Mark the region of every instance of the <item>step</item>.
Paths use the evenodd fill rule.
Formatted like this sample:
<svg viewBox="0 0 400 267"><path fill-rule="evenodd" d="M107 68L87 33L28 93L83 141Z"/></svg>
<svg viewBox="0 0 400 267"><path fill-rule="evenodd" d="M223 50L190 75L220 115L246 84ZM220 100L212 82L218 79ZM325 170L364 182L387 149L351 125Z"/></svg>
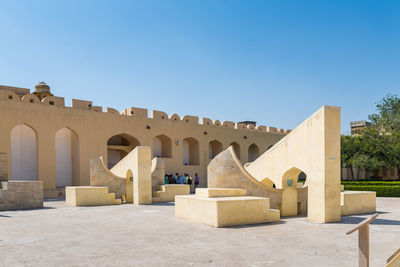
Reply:
<svg viewBox="0 0 400 267"><path fill-rule="evenodd" d="M242 188L197 188L196 191L196 196L208 198L215 197L227 197L242 196L246 196L247 194L247 190Z"/></svg>

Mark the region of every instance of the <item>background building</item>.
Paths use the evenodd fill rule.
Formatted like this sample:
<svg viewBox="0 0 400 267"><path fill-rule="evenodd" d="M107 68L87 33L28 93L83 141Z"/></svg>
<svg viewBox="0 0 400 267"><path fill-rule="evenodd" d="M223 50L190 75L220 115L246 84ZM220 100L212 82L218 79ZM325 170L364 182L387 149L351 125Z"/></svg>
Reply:
<svg viewBox="0 0 400 267"><path fill-rule="evenodd" d="M55 197L63 194L63 187L70 185L89 185L89 165L90 159L102 156L110 168L137 146L150 146L153 150L153 156L162 158L165 162L166 173L188 173L193 176L197 172L200 177L200 186L206 186L207 166L213 157L232 145L242 163L253 161L290 131L286 130L252 124L236 123L229 121L222 122L188 115L181 117L177 114L169 115L164 112L152 110L149 115L147 109L131 107L119 112L112 108L106 108L104 112L101 106L93 106L92 101L72 99L72 107L66 107L62 97L53 96L48 85L41 81L31 94L29 89L6 86L0 86L0 153L8 163L0 166L7 166L8 170L0 170L0 174L6 172L9 180L42 180L44 184L44 193L46 197Z"/></svg>

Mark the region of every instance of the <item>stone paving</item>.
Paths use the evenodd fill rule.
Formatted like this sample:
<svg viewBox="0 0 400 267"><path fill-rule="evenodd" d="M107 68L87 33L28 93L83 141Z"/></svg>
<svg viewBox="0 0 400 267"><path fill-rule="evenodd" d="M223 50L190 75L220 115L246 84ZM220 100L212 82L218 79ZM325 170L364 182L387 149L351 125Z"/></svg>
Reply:
<svg viewBox="0 0 400 267"><path fill-rule="evenodd" d="M45 209L0 212L0 266L224 266L358 266L357 233L347 237L344 233L369 215L343 217L341 223L321 224L310 223L303 217L283 218L280 223L226 228L215 228L175 218L173 203L169 203L136 207L132 205L68 208L64 201L45 201ZM400 247L400 198L377 198L377 208L380 216L371 226L371 266L384 266L386 259Z"/></svg>

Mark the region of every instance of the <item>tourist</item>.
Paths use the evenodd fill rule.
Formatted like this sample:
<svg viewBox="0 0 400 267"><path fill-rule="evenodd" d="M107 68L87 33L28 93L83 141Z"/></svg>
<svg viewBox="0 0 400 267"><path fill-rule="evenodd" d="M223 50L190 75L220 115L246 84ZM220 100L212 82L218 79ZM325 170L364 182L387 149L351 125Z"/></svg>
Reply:
<svg viewBox="0 0 400 267"><path fill-rule="evenodd" d="M174 177L173 177L175 182L173 183L178 184L179 184L179 175L177 172Z"/></svg>
<svg viewBox="0 0 400 267"><path fill-rule="evenodd" d="M199 184L199 177L197 173L195 173L195 189Z"/></svg>
<svg viewBox="0 0 400 267"><path fill-rule="evenodd" d="M190 193L192 193L191 184L192 186L192 179L189 175L188 173L187 176L187 184L188 184L190 189Z"/></svg>
<svg viewBox="0 0 400 267"><path fill-rule="evenodd" d="M168 179L168 175L166 173L164 179L164 184L168 184L169 183Z"/></svg>
<svg viewBox="0 0 400 267"><path fill-rule="evenodd" d="M185 184L186 178L185 179L184 175L181 175L179 179L179 184Z"/></svg>

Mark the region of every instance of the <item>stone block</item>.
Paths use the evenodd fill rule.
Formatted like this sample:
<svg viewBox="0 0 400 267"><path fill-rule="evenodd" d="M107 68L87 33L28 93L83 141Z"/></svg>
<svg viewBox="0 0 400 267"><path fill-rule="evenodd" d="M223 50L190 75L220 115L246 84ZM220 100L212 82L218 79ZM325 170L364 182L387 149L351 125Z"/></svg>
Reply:
<svg viewBox="0 0 400 267"><path fill-rule="evenodd" d="M75 187L66 187L66 206L91 206L112 205L116 205L121 204L121 199L115 199L115 193L108 193L108 187L79 186Z"/></svg>
<svg viewBox="0 0 400 267"><path fill-rule="evenodd" d="M351 215L358 214L371 213L376 211L376 192L362 191L345 191L341 193L341 215Z"/></svg>
<svg viewBox="0 0 400 267"><path fill-rule="evenodd" d="M240 225L257 224L275 221L280 221L277 215L279 211L271 210L269 208L269 199L267 198L246 196L230 197L216 197L210 198L200 197L196 195L192 195L188 196L175 196L175 216L180 218L187 219L197 222L206 224L215 227L222 227Z"/></svg>

